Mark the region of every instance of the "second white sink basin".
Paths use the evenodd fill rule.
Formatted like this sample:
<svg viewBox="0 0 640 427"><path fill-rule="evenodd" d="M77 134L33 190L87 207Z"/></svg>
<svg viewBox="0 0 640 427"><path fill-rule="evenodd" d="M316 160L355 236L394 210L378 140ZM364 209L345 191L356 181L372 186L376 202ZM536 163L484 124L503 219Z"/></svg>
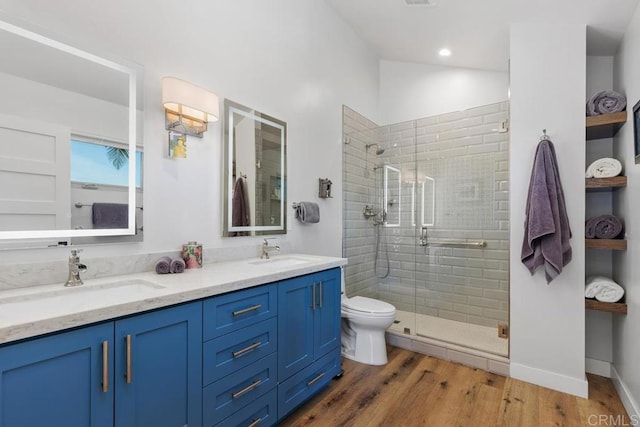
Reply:
<svg viewBox="0 0 640 427"><path fill-rule="evenodd" d="M312 258L301 257L295 256L278 256L268 259L262 259L250 262L250 264L257 265L261 265L266 267L277 268L283 268L306 264L307 264L315 260Z"/></svg>

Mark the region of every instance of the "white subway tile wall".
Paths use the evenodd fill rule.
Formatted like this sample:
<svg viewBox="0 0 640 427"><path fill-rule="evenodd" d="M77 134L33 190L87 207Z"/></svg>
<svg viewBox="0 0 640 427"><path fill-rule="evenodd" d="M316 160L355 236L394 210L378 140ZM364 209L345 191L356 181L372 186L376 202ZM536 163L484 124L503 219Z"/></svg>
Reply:
<svg viewBox="0 0 640 427"><path fill-rule="evenodd" d="M491 327L508 322L508 272L509 202L508 163L509 133L499 133L500 124L508 118L508 101L447 114L384 126L379 126L345 106L343 110L344 149L343 164L345 218L343 240L343 255L350 259L346 271L346 289L349 296L360 295L383 299L402 310ZM418 246L421 225L427 227L428 239L453 239L484 240L488 243L484 249ZM400 170L401 188L398 195L397 181L393 182L393 203L383 207L383 168L384 164ZM389 223L382 228L363 216L365 205L387 210ZM376 148L365 149L367 144L378 144L385 152L376 156ZM378 231L380 238L377 268L375 263ZM386 252L388 256L390 269L386 278Z"/></svg>

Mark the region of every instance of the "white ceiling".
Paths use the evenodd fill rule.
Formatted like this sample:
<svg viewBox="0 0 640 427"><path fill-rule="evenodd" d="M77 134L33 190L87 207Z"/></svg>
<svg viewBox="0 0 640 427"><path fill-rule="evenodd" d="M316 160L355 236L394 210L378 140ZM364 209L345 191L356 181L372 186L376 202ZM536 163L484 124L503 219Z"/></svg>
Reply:
<svg viewBox="0 0 640 427"><path fill-rule="evenodd" d="M605 56L614 55L639 0L435 0L432 6L408 6L404 0L325 0L359 35L378 51L381 59L505 71L508 67L509 45L509 24L515 22L577 23L588 25L587 38L588 54ZM437 54L441 47L447 47L453 52L449 58L443 58Z"/></svg>

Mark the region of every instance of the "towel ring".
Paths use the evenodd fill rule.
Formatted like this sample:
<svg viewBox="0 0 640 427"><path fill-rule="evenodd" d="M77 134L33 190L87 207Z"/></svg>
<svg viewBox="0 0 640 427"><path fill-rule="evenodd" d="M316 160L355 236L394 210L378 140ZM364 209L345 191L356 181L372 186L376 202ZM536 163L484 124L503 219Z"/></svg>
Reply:
<svg viewBox="0 0 640 427"><path fill-rule="evenodd" d="M543 129L543 134L540 138L541 142L543 140L548 140L549 138L546 132L546 129Z"/></svg>

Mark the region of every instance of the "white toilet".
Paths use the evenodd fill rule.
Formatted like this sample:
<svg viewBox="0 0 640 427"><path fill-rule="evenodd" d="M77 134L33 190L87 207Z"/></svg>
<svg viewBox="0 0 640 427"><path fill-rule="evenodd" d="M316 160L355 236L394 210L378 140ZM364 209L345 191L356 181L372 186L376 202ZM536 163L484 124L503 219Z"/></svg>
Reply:
<svg viewBox="0 0 640 427"><path fill-rule="evenodd" d="M396 311L394 306L385 302L370 298L358 296L347 298L345 290L344 269L342 270L341 301L342 333L341 338L343 356L354 361L372 365L383 365L387 363L387 353L385 339L385 331L394 323Z"/></svg>

